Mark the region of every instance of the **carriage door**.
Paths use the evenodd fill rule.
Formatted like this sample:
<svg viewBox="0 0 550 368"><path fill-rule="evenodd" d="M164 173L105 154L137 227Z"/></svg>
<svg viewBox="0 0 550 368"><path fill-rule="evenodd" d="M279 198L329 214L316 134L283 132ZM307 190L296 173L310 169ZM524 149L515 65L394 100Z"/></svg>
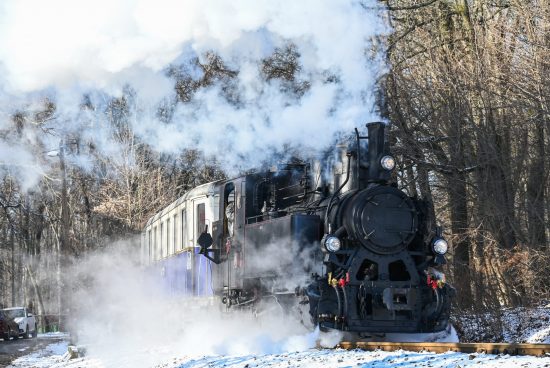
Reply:
<svg viewBox="0 0 550 368"><path fill-rule="evenodd" d="M208 232L211 233L212 216L212 212L208 202L208 197L205 197L193 200L193 242L194 246L193 257L193 295L200 296L210 295L211 285L211 280L209 260L198 254L200 248L198 245L197 241L201 233L205 231L205 230L208 225Z"/></svg>

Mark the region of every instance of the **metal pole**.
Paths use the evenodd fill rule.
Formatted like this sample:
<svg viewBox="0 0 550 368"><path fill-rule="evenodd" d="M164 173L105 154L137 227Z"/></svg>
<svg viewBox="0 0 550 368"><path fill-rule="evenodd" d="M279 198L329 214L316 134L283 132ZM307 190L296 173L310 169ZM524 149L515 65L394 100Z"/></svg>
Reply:
<svg viewBox="0 0 550 368"><path fill-rule="evenodd" d="M60 144L59 156L60 160L60 167L62 183L61 194L61 221L59 255L59 280L60 284L59 297L59 313L58 326L61 331L62 317L66 308L64 294L64 273L66 266L66 256L68 249L69 218L67 187L67 178L64 154L65 147L62 140Z"/></svg>
<svg viewBox="0 0 550 368"><path fill-rule="evenodd" d="M16 276L15 263L15 242L13 228L12 230L11 224L8 223L9 227L9 234L11 249L11 301L11 305L12 307L16 306L16 293L15 280Z"/></svg>

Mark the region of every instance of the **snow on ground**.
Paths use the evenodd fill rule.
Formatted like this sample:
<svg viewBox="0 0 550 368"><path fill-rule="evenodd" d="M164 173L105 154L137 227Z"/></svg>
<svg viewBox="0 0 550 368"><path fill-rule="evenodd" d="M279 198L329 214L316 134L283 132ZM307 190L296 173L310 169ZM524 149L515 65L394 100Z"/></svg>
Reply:
<svg viewBox="0 0 550 368"><path fill-rule="evenodd" d="M503 333L504 341L514 341L532 343L550 343L550 306L542 306L537 308L517 308L504 310L502 315L504 329Z"/></svg>
<svg viewBox="0 0 550 368"><path fill-rule="evenodd" d="M530 343L550 343L550 305L543 305L533 308L526 308L522 307L505 309L491 313L484 313L464 315L459 317L455 317L453 322L459 333L460 341L465 342L507 342Z"/></svg>
<svg viewBox="0 0 550 368"><path fill-rule="evenodd" d="M249 368L260 367L309 367L313 368L334 367L428 367L436 368L441 367L509 367L550 367L550 358L500 356L477 354L448 353L444 354L424 353L416 353L403 351L387 352L380 351L368 352L357 350L348 351L340 349L332 350L324 349L284 354L252 356L206 357L198 359L184 359L157 366L164 368L235 367L245 367Z"/></svg>
<svg viewBox="0 0 550 368"><path fill-rule="evenodd" d="M460 367L493 367L497 368L510 367L550 367L550 357L527 357L500 355L449 353L442 354L428 353L419 353L403 351L387 352L381 351L367 352L359 350L327 349L309 349L305 351L278 354L252 355L206 356L199 357L185 356L169 358L163 363L151 366L157 368L213 368L217 367L268 368L309 367L313 368L330 367L427 367L433 368ZM121 368L134 367L130 365L121 365L124 357L116 364L105 364L97 359L90 357L74 359L70 360L67 353L67 341L50 345L43 350L18 359L9 368L106 368L114 367ZM177 352L173 351L165 356L177 356Z"/></svg>
<svg viewBox="0 0 550 368"><path fill-rule="evenodd" d="M322 337L314 333L292 336L278 341L274 336L249 333L245 336L215 339L211 334L193 334L194 339L147 339L141 343L129 337L110 339L104 337L87 346L89 355L83 358L69 359L67 348L69 338L67 334L58 333L40 334L39 339L64 338L61 342L53 342L45 348L14 360L10 368L139 368L143 367L166 368L191 368L240 367L244 368L311 367L422 367L439 368L472 367L550 367L550 357L524 357L501 355L448 353L442 354L409 352L405 351L385 352L381 351L369 352L357 350L348 351L340 349L310 349L316 339ZM522 308L506 309L498 313L461 317L461 333L468 332L470 337L483 338L486 342L493 341L550 343L550 305L527 309ZM460 340L467 341L467 335L462 335ZM327 346L332 346L333 341L327 341ZM497 326L493 331L491 326Z"/></svg>
<svg viewBox="0 0 550 368"><path fill-rule="evenodd" d="M65 360L68 360L67 347L67 341L62 341L60 342L52 343L43 349L19 358L14 361L10 367L17 368L43 368L52 367L59 363L61 363Z"/></svg>

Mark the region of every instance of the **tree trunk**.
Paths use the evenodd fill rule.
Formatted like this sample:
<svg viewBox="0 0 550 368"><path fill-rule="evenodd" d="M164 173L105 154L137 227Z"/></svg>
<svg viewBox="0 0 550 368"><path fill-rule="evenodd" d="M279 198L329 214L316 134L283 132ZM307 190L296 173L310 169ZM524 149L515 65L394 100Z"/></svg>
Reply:
<svg viewBox="0 0 550 368"><path fill-rule="evenodd" d="M15 258L15 241L13 231L11 228L9 231L9 239L11 250L11 260L10 264L11 278L11 306L15 306L16 302L16 281ZM8 226L10 226L9 223Z"/></svg>
<svg viewBox="0 0 550 368"><path fill-rule="evenodd" d="M468 213L467 202L466 179L464 173L455 172L448 180L448 187L450 211L451 229L453 237L453 268L454 278L456 286L459 290L457 300L458 306L465 307L471 306L473 300L471 288L470 249L470 240L468 234Z"/></svg>
<svg viewBox="0 0 550 368"><path fill-rule="evenodd" d="M27 266L26 269L28 275L35 294L38 301L38 308L39 322L40 326L44 329L48 325L49 321L47 320L46 311L43 300L42 294L39 287L35 277L30 266Z"/></svg>
<svg viewBox="0 0 550 368"><path fill-rule="evenodd" d="M545 169L545 159L544 124L542 120L537 125L535 131L535 137L532 143L534 147L534 156L531 161L527 186L527 206L528 220L529 244L538 248L544 250L546 246L545 209L545 193L548 175Z"/></svg>

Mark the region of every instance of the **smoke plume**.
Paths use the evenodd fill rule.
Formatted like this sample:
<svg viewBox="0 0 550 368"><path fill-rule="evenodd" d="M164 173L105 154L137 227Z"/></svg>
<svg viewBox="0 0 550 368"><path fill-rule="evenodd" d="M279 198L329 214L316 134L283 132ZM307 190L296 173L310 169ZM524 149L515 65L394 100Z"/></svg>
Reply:
<svg viewBox="0 0 550 368"><path fill-rule="evenodd" d="M4 119L17 111L28 109L29 104L51 102L56 105L55 118L45 124L47 129L61 136L77 132L110 154L115 143L104 132L106 107L112 98L127 97L130 89L132 104L129 119L133 132L158 152L177 153L184 149L195 148L216 159L228 170L237 171L257 166L259 161L268 160L273 152L298 147L301 152L315 151L332 143L336 134L377 118L374 108L373 90L383 65L373 47L373 40L385 31L374 0L321 1L315 0L273 2L266 0L215 1L141 0L77 2L69 0L5 0L0 5L0 25L1 115ZM205 69L197 66L210 63L214 54L225 73L205 82ZM178 79L197 83L185 102L175 87ZM278 73L276 68L285 62L293 63L291 75ZM83 95L92 108L83 113ZM36 119L29 118L28 130L37 125ZM50 146L52 137L43 137Z"/></svg>

